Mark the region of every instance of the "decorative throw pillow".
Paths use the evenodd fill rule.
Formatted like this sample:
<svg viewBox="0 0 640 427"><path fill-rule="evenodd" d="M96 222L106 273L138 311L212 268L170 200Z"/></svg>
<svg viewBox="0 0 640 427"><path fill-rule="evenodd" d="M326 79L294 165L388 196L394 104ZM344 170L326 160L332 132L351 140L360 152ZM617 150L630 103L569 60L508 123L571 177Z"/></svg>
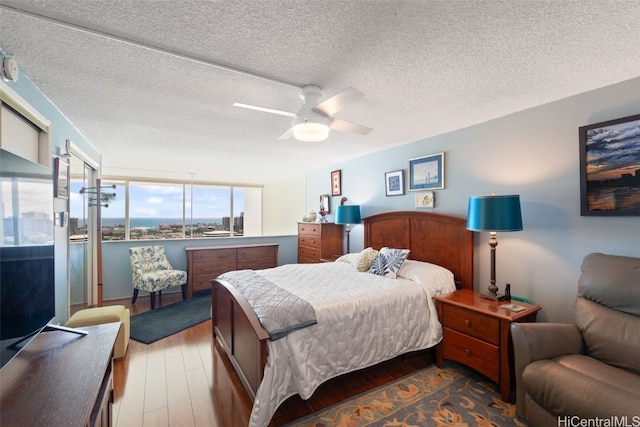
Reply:
<svg viewBox="0 0 640 427"><path fill-rule="evenodd" d="M362 251L359 255L360 255L357 260L356 267L358 271L363 272L368 271L368 270L374 261L377 257L379 252L371 247L368 247Z"/></svg>
<svg viewBox="0 0 640 427"><path fill-rule="evenodd" d="M411 250L405 249L398 249L383 247L374 261L368 271L369 273L384 276L395 279L397 277L397 273Z"/></svg>

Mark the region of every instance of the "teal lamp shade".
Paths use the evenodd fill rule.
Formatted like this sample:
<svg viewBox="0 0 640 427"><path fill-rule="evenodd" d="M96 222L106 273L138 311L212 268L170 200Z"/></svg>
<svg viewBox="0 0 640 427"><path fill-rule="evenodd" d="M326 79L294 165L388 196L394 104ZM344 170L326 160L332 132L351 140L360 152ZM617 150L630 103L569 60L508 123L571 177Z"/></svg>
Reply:
<svg viewBox="0 0 640 427"><path fill-rule="evenodd" d="M471 231L491 231L495 232L510 231L518 231L523 230L519 195L509 195L499 196L493 195L491 196L471 196L468 202L467 229Z"/></svg>
<svg viewBox="0 0 640 427"><path fill-rule="evenodd" d="M346 224L347 248L347 252L350 253L350 224L357 224L361 223L360 206L358 205L341 205L337 206L335 222L337 224Z"/></svg>
<svg viewBox="0 0 640 427"><path fill-rule="evenodd" d="M337 224L357 224L361 223L360 206L358 205L338 205L337 208L335 222Z"/></svg>

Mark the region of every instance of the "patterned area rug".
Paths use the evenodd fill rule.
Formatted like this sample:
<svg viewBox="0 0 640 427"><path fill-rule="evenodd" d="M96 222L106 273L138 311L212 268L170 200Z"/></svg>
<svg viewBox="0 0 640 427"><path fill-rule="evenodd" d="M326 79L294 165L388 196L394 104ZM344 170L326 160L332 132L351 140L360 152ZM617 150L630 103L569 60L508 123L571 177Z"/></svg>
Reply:
<svg viewBox="0 0 640 427"><path fill-rule="evenodd" d="M310 427L339 426L348 427L371 426L405 427L424 426L527 426L516 418L515 405L503 402L497 390L497 385L474 371L456 363L447 361L441 370L434 365L344 401L291 423L287 427Z"/></svg>

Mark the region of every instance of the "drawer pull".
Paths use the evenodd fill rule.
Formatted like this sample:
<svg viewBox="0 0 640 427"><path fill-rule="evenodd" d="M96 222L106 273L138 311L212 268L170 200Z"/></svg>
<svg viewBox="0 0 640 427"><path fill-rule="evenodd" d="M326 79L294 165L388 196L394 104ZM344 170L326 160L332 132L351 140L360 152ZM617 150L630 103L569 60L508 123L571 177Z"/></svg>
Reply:
<svg viewBox="0 0 640 427"><path fill-rule="evenodd" d="M470 326L471 325L471 321L469 319L465 319L464 322L467 326Z"/></svg>
<svg viewBox="0 0 640 427"><path fill-rule="evenodd" d="M469 349L465 349L464 351L467 356L470 356L471 354L471 350Z"/></svg>

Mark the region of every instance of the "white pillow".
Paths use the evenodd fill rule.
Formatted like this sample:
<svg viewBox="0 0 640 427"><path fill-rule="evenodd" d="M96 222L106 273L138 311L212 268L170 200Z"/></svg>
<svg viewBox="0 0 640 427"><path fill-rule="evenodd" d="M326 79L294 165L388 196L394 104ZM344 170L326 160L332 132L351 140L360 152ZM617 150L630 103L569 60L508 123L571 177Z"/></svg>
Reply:
<svg viewBox="0 0 640 427"><path fill-rule="evenodd" d="M346 262L351 264L354 266L356 266L358 258L360 257L360 253L350 253L341 256L334 261L337 262Z"/></svg>
<svg viewBox="0 0 640 427"><path fill-rule="evenodd" d="M347 262L353 265L358 271L363 272L368 270L371 265L378 255L378 251L370 247L358 253L352 253L344 255L335 260L338 262Z"/></svg>
<svg viewBox="0 0 640 427"><path fill-rule="evenodd" d="M453 273L449 270L441 266L435 264L413 260L405 260L398 272L396 276L414 281L423 285L430 285L434 282L434 278L442 280L445 279L453 284Z"/></svg>
<svg viewBox="0 0 640 427"><path fill-rule="evenodd" d="M378 254L378 255L371 266L368 271L369 273L384 276L395 279L399 270L409 254L410 250L406 249L399 249L383 247Z"/></svg>

